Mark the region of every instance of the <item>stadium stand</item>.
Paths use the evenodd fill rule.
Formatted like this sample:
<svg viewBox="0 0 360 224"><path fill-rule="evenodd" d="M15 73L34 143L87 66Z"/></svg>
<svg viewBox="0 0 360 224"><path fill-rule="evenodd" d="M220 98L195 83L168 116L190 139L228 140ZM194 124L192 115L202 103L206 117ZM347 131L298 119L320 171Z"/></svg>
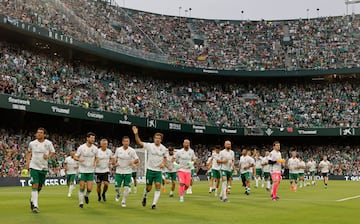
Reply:
<svg viewBox="0 0 360 224"><path fill-rule="evenodd" d="M41 54L22 49L15 45L1 43L0 74L1 78L0 92L17 96L62 104L132 115L193 124L202 124L225 127L299 127L303 128L314 127L360 127L359 104L360 88L358 79L350 81L318 83L314 82L274 83L254 82L248 83L232 83L228 82L218 83L210 81L170 80L136 76L118 71L84 64L74 65L59 56Z"/></svg>
<svg viewBox="0 0 360 224"><path fill-rule="evenodd" d="M193 67L223 70L244 70L249 71L323 69L354 68L360 66L358 57L359 53L360 25L359 15L354 15L308 19L269 21L219 21L167 16L122 8L105 1L83 0L56 0L52 1L36 0L12 0L0 2L1 13L12 19L18 20L61 32L76 39L115 51L130 52L134 55L172 64Z"/></svg>

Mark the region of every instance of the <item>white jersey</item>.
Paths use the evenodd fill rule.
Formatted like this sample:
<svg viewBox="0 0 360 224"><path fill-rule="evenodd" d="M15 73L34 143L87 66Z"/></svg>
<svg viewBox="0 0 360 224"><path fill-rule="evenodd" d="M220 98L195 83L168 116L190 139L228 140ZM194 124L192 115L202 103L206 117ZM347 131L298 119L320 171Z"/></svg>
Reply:
<svg viewBox="0 0 360 224"><path fill-rule="evenodd" d="M299 166L298 171L299 173L304 174L305 172L306 165L304 161L300 161L299 159Z"/></svg>
<svg viewBox="0 0 360 224"><path fill-rule="evenodd" d="M213 152L211 157L212 161L212 169L216 170L220 170L221 168L221 164L217 163L218 162L216 161L221 159L220 152L219 153Z"/></svg>
<svg viewBox="0 0 360 224"><path fill-rule="evenodd" d="M165 172L169 173L173 173L177 171L174 167L173 162L174 157L175 153L172 155L168 154L167 157L167 167L165 167Z"/></svg>
<svg viewBox="0 0 360 224"><path fill-rule="evenodd" d="M278 161L276 160L282 159L280 151L272 150L269 155L269 160L274 161ZM281 163L274 163L276 164L271 164L270 167L270 172L275 173L281 173L282 167L281 168Z"/></svg>
<svg viewBox="0 0 360 224"><path fill-rule="evenodd" d="M263 157L262 162L262 163L266 163L267 164L262 166L263 172L269 173L270 171L270 165L268 164L269 158L269 156L265 156L267 157Z"/></svg>
<svg viewBox="0 0 360 224"><path fill-rule="evenodd" d="M136 152L132 147L127 147L129 148L125 149L122 147L124 146L117 148L115 152L114 157L116 161L116 173L119 174L131 174L133 171L133 167L131 164L133 161L139 159L139 158Z"/></svg>
<svg viewBox="0 0 360 224"><path fill-rule="evenodd" d="M96 157L98 160L98 161L95 168L95 173L105 173L110 172L110 159L113 158L112 152L110 149L106 149L104 152L101 148L98 148L96 155Z"/></svg>
<svg viewBox="0 0 360 224"><path fill-rule="evenodd" d="M316 170L316 161L308 161L307 163L307 167L310 172L315 172Z"/></svg>
<svg viewBox="0 0 360 224"><path fill-rule="evenodd" d="M289 173L295 174L299 173L299 168L298 170L299 165L299 161L300 162L298 158L289 158L287 164L289 169Z"/></svg>
<svg viewBox="0 0 360 224"><path fill-rule="evenodd" d="M255 160L251 157L247 155L245 156L241 156L240 159L239 163L240 165L240 173L243 174L249 172L250 172L251 168L247 166L251 165L255 165Z"/></svg>
<svg viewBox="0 0 360 224"><path fill-rule="evenodd" d="M91 145L89 148L85 143L79 146L75 155L76 156L80 159L81 159L85 160L83 162L79 162L79 173L93 173L95 168L95 160L96 154L98 150L96 146L95 145Z"/></svg>
<svg viewBox="0 0 360 224"><path fill-rule="evenodd" d="M255 168L258 169L262 169L262 165L261 165L263 158L264 157L259 156L261 157L254 157L255 163Z"/></svg>
<svg viewBox="0 0 360 224"><path fill-rule="evenodd" d="M164 160L164 158L166 158L168 154L167 148L164 145L160 144L160 146L156 146L155 143L144 143L143 142L144 146L143 148L147 151L148 155L147 164L147 169L154 171L162 171L162 169L160 167Z"/></svg>
<svg viewBox="0 0 360 224"><path fill-rule="evenodd" d="M70 156L66 157L66 158L64 162L65 165L66 163L66 174L70 175L71 174L77 174L78 166L79 166L79 162L75 160Z"/></svg>
<svg viewBox="0 0 360 224"><path fill-rule="evenodd" d="M48 160L43 158L44 154L48 154L56 152L52 143L52 142L46 139L42 142L39 142L36 138L36 140L30 142L29 144L28 151L32 153L30 162L29 167L29 168L37 170L48 170Z"/></svg>
<svg viewBox="0 0 360 224"><path fill-rule="evenodd" d="M230 150L223 149L220 153L220 160L228 160L228 162L226 163L221 163L221 170L226 171L232 171L233 169L233 164L235 157L234 151Z"/></svg>
<svg viewBox="0 0 360 224"><path fill-rule="evenodd" d="M194 151L190 148L187 150L186 150L183 148L181 149L175 153L174 157L179 165L179 171L187 172L191 172L191 171L194 167L192 161L196 159Z"/></svg>
<svg viewBox="0 0 360 224"><path fill-rule="evenodd" d="M324 160L319 163L320 170L321 168L321 173L328 173L330 172L330 168L331 164L329 161L324 161Z"/></svg>

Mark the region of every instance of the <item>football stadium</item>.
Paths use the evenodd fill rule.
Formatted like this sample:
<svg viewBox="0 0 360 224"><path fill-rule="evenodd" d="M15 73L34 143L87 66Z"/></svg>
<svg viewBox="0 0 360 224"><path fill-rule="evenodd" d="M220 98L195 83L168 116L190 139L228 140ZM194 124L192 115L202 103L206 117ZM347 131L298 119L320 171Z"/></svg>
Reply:
<svg viewBox="0 0 360 224"><path fill-rule="evenodd" d="M124 1L100 0L0 0L0 206L2 223L230 223L235 221L245 223L357 223L360 198L360 14L348 11L349 7L354 9L360 2L356 0L341 1L346 8L344 15L322 16L319 8L311 9L316 15L302 18L284 19L246 19L240 9L241 19L210 19L193 16L197 8L184 8L172 2L179 15L165 15L145 10L127 8Z"/></svg>

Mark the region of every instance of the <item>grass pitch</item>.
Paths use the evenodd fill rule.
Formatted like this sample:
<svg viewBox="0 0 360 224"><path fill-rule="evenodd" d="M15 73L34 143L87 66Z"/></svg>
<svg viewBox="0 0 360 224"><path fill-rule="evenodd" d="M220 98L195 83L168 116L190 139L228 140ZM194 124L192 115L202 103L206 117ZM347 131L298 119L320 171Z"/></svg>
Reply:
<svg viewBox="0 0 360 224"><path fill-rule="evenodd" d="M159 201L157 210L152 210L151 206L153 195L153 190L148 197L148 205L142 208L141 201L144 185L139 185L137 194L132 193L127 200L127 208L122 208L119 202L114 202L115 194L113 184L109 189L107 196L107 202L98 202L95 187L90 196L90 203L84 205L84 209L78 208L77 185L71 198L67 197L67 186L46 186L40 194L39 201L40 214L33 214L29 209L30 187L0 187L0 196L1 223L45 223L58 224L82 222L87 224L96 223L116 223L147 224L204 223L208 224L217 223L254 223L258 224L287 223L295 224L300 223L342 223L357 223L359 219L360 197L360 182L330 181L328 189L324 189L322 182L317 182L315 186L310 186L300 189L296 193L289 191L289 182L285 180L280 185L279 192L280 200L275 202L270 199L269 193L262 188L253 188L250 196L243 195L243 189L238 181L234 182L231 193L228 197L231 202L227 203L222 202L212 194L208 193L208 182L194 182L193 195L185 195L185 203L180 203L177 193L174 198L169 198L169 185L167 186L166 193L162 193Z"/></svg>

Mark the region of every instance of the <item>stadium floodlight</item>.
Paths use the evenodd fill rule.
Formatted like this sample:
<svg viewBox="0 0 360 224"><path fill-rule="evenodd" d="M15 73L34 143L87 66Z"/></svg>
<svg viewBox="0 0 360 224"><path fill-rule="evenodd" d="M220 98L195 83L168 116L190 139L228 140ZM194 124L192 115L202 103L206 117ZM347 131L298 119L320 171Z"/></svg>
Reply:
<svg viewBox="0 0 360 224"><path fill-rule="evenodd" d="M346 9L346 13L348 16L348 9L349 5L359 4L360 2L360 0L345 0Z"/></svg>
<svg viewBox="0 0 360 224"><path fill-rule="evenodd" d="M347 5L351 4L355 4L360 3L360 0L345 0L345 4Z"/></svg>

